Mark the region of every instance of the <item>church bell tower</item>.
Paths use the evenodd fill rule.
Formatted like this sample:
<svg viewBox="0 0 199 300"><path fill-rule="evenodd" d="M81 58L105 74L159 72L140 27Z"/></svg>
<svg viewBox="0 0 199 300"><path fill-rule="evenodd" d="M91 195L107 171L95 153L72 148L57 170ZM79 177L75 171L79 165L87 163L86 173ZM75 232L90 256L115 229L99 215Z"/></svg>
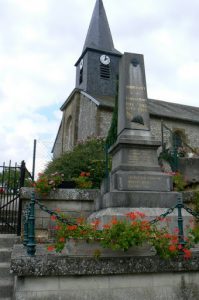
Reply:
<svg viewBox="0 0 199 300"><path fill-rule="evenodd" d="M116 83L119 70L119 61L122 54L117 50L114 47L113 41L107 18L105 10L103 4L102 0L97 0L94 9L87 34L82 53L75 65L76 67L76 88L80 89L89 94L93 96L111 96L111 97L115 96L116 90Z"/></svg>

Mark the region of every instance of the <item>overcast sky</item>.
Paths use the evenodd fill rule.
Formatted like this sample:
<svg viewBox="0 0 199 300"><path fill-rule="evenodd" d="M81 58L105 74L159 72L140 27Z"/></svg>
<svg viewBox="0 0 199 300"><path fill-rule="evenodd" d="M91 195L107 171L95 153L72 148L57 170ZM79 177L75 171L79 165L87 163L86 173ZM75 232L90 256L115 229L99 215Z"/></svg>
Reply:
<svg viewBox="0 0 199 300"><path fill-rule="evenodd" d="M94 6L96 0L0 0L0 138L0 162L12 160L18 162L25 160L31 170L33 140L38 139L37 164L42 159L50 158L50 153L45 151L51 149L60 123L61 115L59 108L75 86L75 69L74 65L81 53ZM199 0L194 0L103 0L116 49L122 52L131 52L144 54L148 94L149 98L157 99L189 105L198 106L199 58Z"/></svg>

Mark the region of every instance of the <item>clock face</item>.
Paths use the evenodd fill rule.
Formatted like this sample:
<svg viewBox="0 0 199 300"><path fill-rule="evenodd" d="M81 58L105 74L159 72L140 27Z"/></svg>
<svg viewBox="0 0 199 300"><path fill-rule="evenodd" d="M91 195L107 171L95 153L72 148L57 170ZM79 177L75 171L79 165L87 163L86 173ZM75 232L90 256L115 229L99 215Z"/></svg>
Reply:
<svg viewBox="0 0 199 300"><path fill-rule="evenodd" d="M101 55L100 58L100 62L105 65L111 64L110 63L110 57L104 54L105 55Z"/></svg>
<svg viewBox="0 0 199 300"><path fill-rule="evenodd" d="M80 64L80 71L83 67L83 59L81 59Z"/></svg>

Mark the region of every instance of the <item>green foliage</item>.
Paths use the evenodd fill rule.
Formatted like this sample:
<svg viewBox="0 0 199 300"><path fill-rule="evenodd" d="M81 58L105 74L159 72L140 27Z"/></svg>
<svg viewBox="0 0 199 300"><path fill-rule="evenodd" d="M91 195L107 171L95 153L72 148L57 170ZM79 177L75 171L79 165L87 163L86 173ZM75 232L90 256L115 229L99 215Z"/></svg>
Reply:
<svg viewBox="0 0 199 300"><path fill-rule="evenodd" d="M57 172L56 172L49 175L43 174L44 173L39 173L39 176L37 180L32 184L35 189L35 190L38 194L42 196L46 196L51 190L55 190L57 186L59 186L63 180L63 174L61 174Z"/></svg>
<svg viewBox="0 0 199 300"><path fill-rule="evenodd" d="M5 186L11 189L15 187L16 183L19 181L20 177L20 171L16 169L11 169L9 170L10 169L3 171L5 172L0 173L0 182L3 182Z"/></svg>
<svg viewBox="0 0 199 300"><path fill-rule="evenodd" d="M76 187L82 189L88 189L92 188L93 184L91 180L90 179L90 172L81 172L80 176L78 178L74 178L75 184L76 182Z"/></svg>
<svg viewBox="0 0 199 300"><path fill-rule="evenodd" d="M183 176L183 175L178 172L177 171L173 177L174 189L177 191L183 191L185 188L187 184Z"/></svg>
<svg viewBox="0 0 199 300"><path fill-rule="evenodd" d="M64 174L64 180L74 180L74 178L78 178L82 172L90 172L90 180L93 184L92 188L99 188L101 181L105 175L105 155L104 146L105 144L103 138L90 138L84 142L78 143L72 151L64 153L61 157L52 160L47 166L44 172L46 174L57 172Z"/></svg>
<svg viewBox="0 0 199 300"><path fill-rule="evenodd" d="M118 83L117 86L117 90L115 100L115 105L112 117L112 120L110 128L108 132L108 134L106 140L106 145L108 145L108 147L109 147L115 143L117 139L117 134L118 118Z"/></svg>

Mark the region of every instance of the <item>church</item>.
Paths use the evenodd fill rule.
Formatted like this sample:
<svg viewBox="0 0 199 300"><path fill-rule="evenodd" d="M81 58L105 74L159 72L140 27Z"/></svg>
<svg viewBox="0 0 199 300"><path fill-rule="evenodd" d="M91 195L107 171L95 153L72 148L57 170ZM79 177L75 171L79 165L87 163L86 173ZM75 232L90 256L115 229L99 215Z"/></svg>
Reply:
<svg viewBox="0 0 199 300"><path fill-rule="evenodd" d="M92 136L99 137L106 137L111 123L117 90L117 82L119 74L119 64L123 54L115 48L102 0L97 0L94 9L81 55L75 64L76 70L76 86L61 107L62 114L62 118L52 150L54 159L60 156L65 152L71 150L78 142L83 141ZM152 136L161 141L168 147L172 147L174 142L180 147L185 146L194 151L198 151L199 145L198 132L199 134L199 108L153 99L148 99L148 106L150 117L150 123Z"/></svg>

